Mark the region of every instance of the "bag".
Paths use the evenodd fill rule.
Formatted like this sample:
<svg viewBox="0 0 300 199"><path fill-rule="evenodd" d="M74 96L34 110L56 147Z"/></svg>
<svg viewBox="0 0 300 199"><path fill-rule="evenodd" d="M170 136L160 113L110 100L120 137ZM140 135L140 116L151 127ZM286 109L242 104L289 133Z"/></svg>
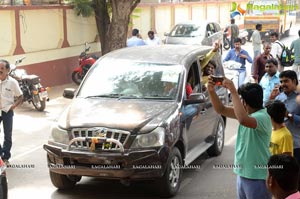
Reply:
<svg viewBox="0 0 300 199"><path fill-rule="evenodd" d="M280 61L281 66L292 66L294 62L294 53L290 49L279 42L275 42L277 43L281 46L282 50L282 52L280 56L278 57L279 63Z"/></svg>

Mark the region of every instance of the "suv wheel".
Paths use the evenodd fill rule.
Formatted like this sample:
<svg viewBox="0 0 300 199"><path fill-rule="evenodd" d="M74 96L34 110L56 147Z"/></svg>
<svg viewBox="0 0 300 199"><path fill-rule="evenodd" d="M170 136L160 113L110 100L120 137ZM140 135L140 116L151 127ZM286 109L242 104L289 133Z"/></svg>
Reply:
<svg viewBox="0 0 300 199"><path fill-rule="evenodd" d="M182 175L181 166L183 162L182 159L181 154L178 148L174 147L171 153L168 161L166 170L162 178L157 181L157 185L160 191L160 196L165 197L170 197L175 196L180 186L181 179Z"/></svg>
<svg viewBox="0 0 300 199"><path fill-rule="evenodd" d="M64 175L52 172L53 171L49 171L52 184L59 189L70 189L74 187L76 183L80 181L81 180L81 176L73 176Z"/></svg>
<svg viewBox="0 0 300 199"><path fill-rule="evenodd" d="M216 133L214 143L207 151L208 155L211 156L215 156L220 155L223 149L224 143L224 135L225 127L224 122L222 118L220 118L218 124Z"/></svg>

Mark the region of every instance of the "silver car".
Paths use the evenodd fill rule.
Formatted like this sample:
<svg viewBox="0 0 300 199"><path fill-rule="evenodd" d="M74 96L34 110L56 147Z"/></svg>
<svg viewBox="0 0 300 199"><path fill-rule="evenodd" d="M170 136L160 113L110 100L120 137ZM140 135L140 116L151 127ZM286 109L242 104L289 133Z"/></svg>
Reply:
<svg viewBox="0 0 300 199"><path fill-rule="evenodd" d="M169 33L165 33L166 38L165 43L168 44L196 44L212 46L214 42L218 42L218 41L222 42L223 38L223 33L222 33L220 25L218 23L209 21L203 21L199 22L187 21L188 22L184 22L176 24Z"/></svg>

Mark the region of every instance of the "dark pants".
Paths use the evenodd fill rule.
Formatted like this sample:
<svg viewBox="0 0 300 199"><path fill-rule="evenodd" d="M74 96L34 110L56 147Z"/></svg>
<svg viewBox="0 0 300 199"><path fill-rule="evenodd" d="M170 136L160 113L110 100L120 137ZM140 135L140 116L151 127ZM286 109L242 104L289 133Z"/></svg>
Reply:
<svg viewBox="0 0 300 199"><path fill-rule="evenodd" d="M231 49L235 48L234 43L234 39L236 38L231 38L230 45L231 45Z"/></svg>
<svg viewBox="0 0 300 199"><path fill-rule="evenodd" d="M14 112L12 111L7 112L2 111L2 115L0 118L0 125L2 121L3 122L4 136L4 140L3 147L0 146L0 152L2 159L4 159L8 160L11 156L10 149L11 151L12 143L12 136L13 118Z"/></svg>
<svg viewBox="0 0 300 199"><path fill-rule="evenodd" d="M294 149L293 153L295 154L293 154L299 165L300 165L300 148L294 148ZM299 191L300 189L300 177L299 175L298 189Z"/></svg>

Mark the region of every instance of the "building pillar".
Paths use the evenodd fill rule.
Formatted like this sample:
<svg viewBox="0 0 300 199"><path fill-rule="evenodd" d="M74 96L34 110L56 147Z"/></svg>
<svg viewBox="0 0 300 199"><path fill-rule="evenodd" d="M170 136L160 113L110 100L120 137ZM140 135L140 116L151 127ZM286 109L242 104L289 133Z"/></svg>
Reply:
<svg viewBox="0 0 300 199"><path fill-rule="evenodd" d="M66 12L66 8L63 7L63 36L64 34L63 42L61 47L63 48L70 47L69 42L68 44L67 34L68 36L67 32L68 34L67 29L67 21Z"/></svg>
<svg viewBox="0 0 300 199"><path fill-rule="evenodd" d="M20 26L20 15L19 17L20 9L17 7L16 6L15 13L15 24L16 36L15 40L16 38L16 45L13 55L23 54L25 53L24 50L21 45L21 41Z"/></svg>

